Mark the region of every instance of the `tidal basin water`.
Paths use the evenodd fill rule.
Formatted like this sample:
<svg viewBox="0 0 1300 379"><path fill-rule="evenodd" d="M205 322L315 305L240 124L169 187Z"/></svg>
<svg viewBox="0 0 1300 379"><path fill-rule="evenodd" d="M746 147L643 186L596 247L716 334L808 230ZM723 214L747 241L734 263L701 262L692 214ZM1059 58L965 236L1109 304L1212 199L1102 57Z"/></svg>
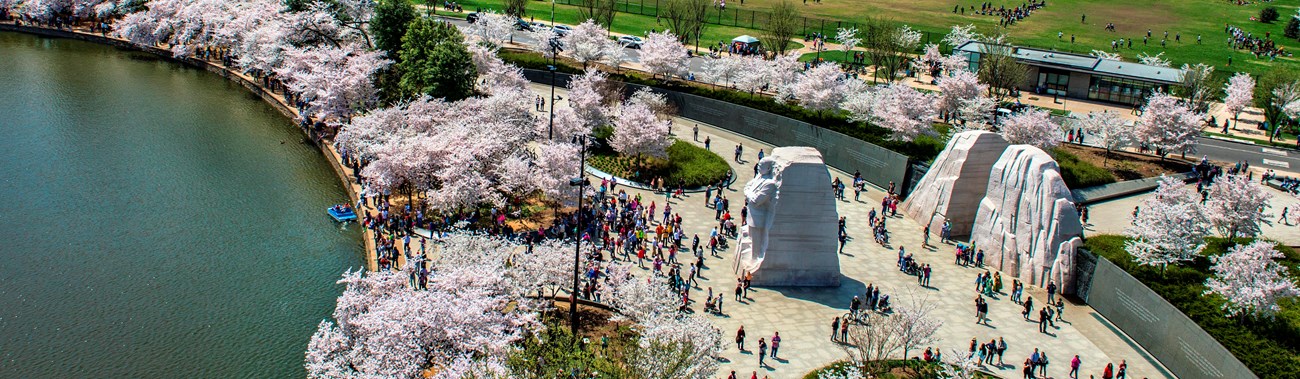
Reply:
<svg viewBox="0 0 1300 379"><path fill-rule="evenodd" d="M303 350L319 322L330 314L342 288L334 283L343 271L363 264L358 226L341 227L328 220L324 209L347 198L343 188L320 152L307 143L289 120L239 86L216 75L140 53L85 42L0 32L0 378L302 378Z"/></svg>

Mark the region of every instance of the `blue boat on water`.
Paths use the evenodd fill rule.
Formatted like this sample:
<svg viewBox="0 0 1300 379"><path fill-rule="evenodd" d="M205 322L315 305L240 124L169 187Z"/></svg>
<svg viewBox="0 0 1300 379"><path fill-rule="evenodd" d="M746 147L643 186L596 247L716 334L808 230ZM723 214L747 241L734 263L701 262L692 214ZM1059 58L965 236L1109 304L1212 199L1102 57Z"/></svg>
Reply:
<svg viewBox="0 0 1300 379"><path fill-rule="evenodd" d="M343 204L330 207L327 211L330 216L337 222L355 221L357 219L357 215L354 209L350 206Z"/></svg>

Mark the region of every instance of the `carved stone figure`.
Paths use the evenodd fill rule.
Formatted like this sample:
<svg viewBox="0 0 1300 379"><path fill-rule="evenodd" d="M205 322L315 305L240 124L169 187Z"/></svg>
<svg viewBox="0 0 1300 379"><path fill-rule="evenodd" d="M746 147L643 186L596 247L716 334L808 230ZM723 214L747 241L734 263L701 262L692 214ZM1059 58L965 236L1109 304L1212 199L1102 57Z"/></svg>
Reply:
<svg viewBox="0 0 1300 379"><path fill-rule="evenodd" d="M781 147L773 150L771 155L759 162L759 175L745 185L744 191L749 208L746 223L741 229L737 244L734 270L737 275L752 274L754 285L769 286L838 286L840 278L837 248L838 216L833 195L830 189L831 177L818 151L810 147Z"/></svg>
<svg viewBox="0 0 1300 379"><path fill-rule="evenodd" d="M1073 265L1072 241L1082 234L1082 227L1071 193L1062 180L1057 163L1044 151L1028 145L1014 145L1007 148L991 170L985 197L979 204L971 240L977 248L985 251L985 263L1033 285L1046 286L1049 280L1056 281L1063 289L1072 283L1072 270L1057 265ZM1070 250L1066 257L1060 257L1063 250Z"/></svg>
<svg viewBox="0 0 1300 379"><path fill-rule="evenodd" d="M966 131L954 135L945 148L936 158L930 168L917 184L915 189L901 205L902 211L922 225L929 224L932 235L937 236L941 233L945 220L950 222L950 237L960 239L970 236L980 201L984 198L988 184L990 169L1009 145L999 134L985 131Z"/></svg>

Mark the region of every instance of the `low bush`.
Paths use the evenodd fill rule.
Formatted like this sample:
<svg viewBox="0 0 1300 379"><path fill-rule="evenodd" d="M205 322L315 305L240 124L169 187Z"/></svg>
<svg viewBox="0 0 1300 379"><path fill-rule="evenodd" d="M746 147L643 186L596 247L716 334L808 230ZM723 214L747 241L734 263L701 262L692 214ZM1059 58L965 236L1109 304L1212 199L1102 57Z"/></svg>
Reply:
<svg viewBox="0 0 1300 379"><path fill-rule="evenodd" d="M1108 184L1116 182L1116 178L1110 171L1081 160L1076 156L1060 149L1051 149L1050 154L1057 162L1060 169L1061 175L1065 183L1069 188L1074 189L1086 188L1101 185Z"/></svg>
<svg viewBox="0 0 1300 379"><path fill-rule="evenodd" d="M731 168L723 158L712 152L687 142L678 140L667 149L668 159L643 157L639 160L635 157L620 155L608 149L596 149L588 159L588 163L593 167L619 177L643 183L647 183L656 178L665 178L665 183L671 187L676 187L680 181L687 188L695 188L715 183L724 177Z"/></svg>
<svg viewBox="0 0 1300 379"><path fill-rule="evenodd" d="M1210 334L1257 375L1264 379L1300 378L1300 303L1285 302L1275 320L1234 319L1225 317L1220 307L1224 299L1217 296L1204 296L1206 279L1213 275L1208 257L1224 254L1235 242L1220 238L1209 238L1204 256L1183 264L1170 265L1163 272L1156 267L1138 265L1124 249L1126 237L1115 235L1100 235L1087 238L1085 248L1116 264L1175 306ZM1278 250L1286 256L1279 262L1288 267L1293 276L1300 274L1300 255L1287 246L1278 246ZM1249 240L1239 239L1235 243L1249 243Z"/></svg>
<svg viewBox="0 0 1300 379"><path fill-rule="evenodd" d="M1259 20L1264 23L1271 23L1279 19L1280 15L1279 10L1275 7L1270 6L1262 9L1259 15Z"/></svg>

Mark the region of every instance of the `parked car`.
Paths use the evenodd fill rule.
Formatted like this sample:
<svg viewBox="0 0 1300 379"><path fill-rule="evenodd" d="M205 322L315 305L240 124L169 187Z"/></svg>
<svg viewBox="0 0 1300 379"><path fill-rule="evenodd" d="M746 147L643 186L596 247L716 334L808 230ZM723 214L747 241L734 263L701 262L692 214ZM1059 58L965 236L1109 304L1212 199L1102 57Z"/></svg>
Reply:
<svg viewBox="0 0 1300 379"><path fill-rule="evenodd" d="M572 30L570 26L564 25L555 25L553 28L556 34L560 36L562 36L566 35Z"/></svg>
<svg viewBox="0 0 1300 379"><path fill-rule="evenodd" d="M476 22L479 18L479 14L476 12L471 12L466 15L466 19L468 23L472 24Z"/></svg>
<svg viewBox="0 0 1300 379"><path fill-rule="evenodd" d="M640 49L642 45L643 41L641 38L634 36L623 36L618 38L618 43L625 48Z"/></svg>
<svg viewBox="0 0 1300 379"><path fill-rule="evenodd" d="M514 26L514 30L525 31L534 31L533 25L521 19L515 19Z"/></svg>
<svg viewBox="0 0 1300 379"><path fill-rule="evenodd" d="M533 27L529 30L536 31L542 31L547 30L551 28L549 25L539 22L534 22L530 25Z"/></svg>

